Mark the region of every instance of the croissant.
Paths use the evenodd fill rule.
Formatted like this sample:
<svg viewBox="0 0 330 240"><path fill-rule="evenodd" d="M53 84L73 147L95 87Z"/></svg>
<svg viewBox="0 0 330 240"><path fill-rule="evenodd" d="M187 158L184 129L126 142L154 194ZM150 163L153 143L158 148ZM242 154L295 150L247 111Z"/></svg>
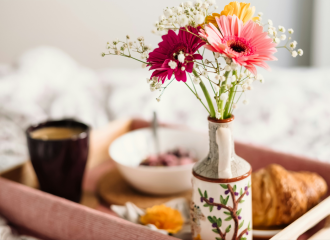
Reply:
<svg viewBox="0 0 330 240"><path fill-rule="evenodd" d="M305 213L319 202L322 196L326 195L327 189L327 185L324 179L316 173L306 172L293 172L285 170L282 166L273 164L252 174L252 194L253 216L253 223L254 227L266 227L280 225L290 224Z"/></svg>

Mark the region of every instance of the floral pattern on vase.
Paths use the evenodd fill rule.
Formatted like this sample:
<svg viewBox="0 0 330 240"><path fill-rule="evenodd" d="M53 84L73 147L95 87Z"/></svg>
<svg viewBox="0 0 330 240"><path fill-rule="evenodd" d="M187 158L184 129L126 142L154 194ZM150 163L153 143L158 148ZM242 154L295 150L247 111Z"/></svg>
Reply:
<svg viewBox="0 0 330 240"><path fill-rule="evenodd" d="M249 189L251 186L249 182L248 185L243 188L241 188L239 194L237 191L237 185L232 186L229 184L219 184L225 191L226 199L220 194L220 203L216 203L212 197L208 198L208 194L206 190L202 194L202 192L199 188L198 191L201 197L201 202L205 202L204 207L209 207L211 213L215 206L218 210L225 209L224 214L228 215L224 221L229 221L233 219L234 221L234 232L233 239L243 240L247 238L243 238L244 234L248 235L248 231L251 231L250 226L251 222L249 222L246 228L238 234L238 230L244 226L244 221L240 215L242 210L243 209L238 206L245 201L243 199L245 195L249 196ZM226 234L232 231L231 224L224 230L226 231L221 231L220 227L222 226L222 219L214 216L208 216L207 218L212 225L213 228L212 231L219 234L220 238L215 237L218 240L220 239L225 240L226 238ZM229 193L232 199L233 207L227 205L229 198ZM243 220L240 222L238 221Z"/></svg>
<svg viewBox="0 0 330 240"><path fill-rule="evenodd" d="M230 183L210 183L206 184L201 180L195 177L193 179L194 188L193 193L193 200L195 204L201 211L202 216L206 216L207 221L200 221L200 235L202 239L229 240L248 240L252 239L252 210L251 206L252 202L251 193L251 175L241 180ZM193 237L197 236L195 232L193 232Z"/></svg>

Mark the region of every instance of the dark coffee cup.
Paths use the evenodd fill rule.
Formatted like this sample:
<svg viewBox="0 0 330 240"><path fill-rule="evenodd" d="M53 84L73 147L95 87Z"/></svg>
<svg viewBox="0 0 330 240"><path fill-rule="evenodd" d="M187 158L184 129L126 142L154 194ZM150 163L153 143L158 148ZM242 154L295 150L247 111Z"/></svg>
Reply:
<svg viewBox="0 0 330 240"><path fill-rule="evenodd" d="M82 188L82 181L88 156L89 142L89 134L90 130L89 126L71 119L56 121L48 121L28 128L26 132L28 147L31 161L37 176L41 190L75 202L79 202L81 198Z"/></svg>

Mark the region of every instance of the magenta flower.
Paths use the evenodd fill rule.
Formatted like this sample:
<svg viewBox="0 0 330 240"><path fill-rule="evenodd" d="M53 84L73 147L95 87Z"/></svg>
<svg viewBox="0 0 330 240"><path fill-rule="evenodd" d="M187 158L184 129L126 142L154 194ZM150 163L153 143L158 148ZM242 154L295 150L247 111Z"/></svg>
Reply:
<svg viewBox="0 0 330 240"><path fill-rule="evenodd" d="M162 36L163 41L159 43L159 47L149 54L148 65L152 65L149 70L154 70L151 76L151 78L155 76L164 83L166 76L169 80L174 72L176 80L186 82L187 78L186 76L186 72L192 73L193 67L193 60L201 60L202 56L199 54L194 54L198 49L206 43L197 37L199 29L188 27L189 31L195 34L192 34L186 31L185 28L180 28L178 35L172 30L168 30L168 34Z"/></svg>

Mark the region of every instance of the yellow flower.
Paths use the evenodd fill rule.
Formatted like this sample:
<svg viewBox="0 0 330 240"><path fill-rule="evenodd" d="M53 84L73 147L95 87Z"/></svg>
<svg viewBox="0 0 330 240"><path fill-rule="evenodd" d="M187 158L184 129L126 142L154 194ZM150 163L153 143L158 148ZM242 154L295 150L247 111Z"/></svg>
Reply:
<svg viewBox="0 0 330 240"><path fill-rule="evenodd" d="M241 20L242 20L244 24L248 21L252 19L252 21L256 21L259 20L259 17L253 17L255 11L255 7L250 7L250 3L239 2L235 1L236 2L231 2L227 5L226 5L224 9L220 14L216 13L213 13L212 16L207 16L205 20L206 20L206 23L212 23L216 26L217 26L215 18L224 15L226 16L231 15L229 16L235 15Z"/></svg>
<svg viewBox="0 0 330 240"><path fill-rule="evenodd" d="M145 215L141 216L140 220L142 224L146 225L147 224L153 224L159 229L163 229L169 232L170 233L174 234L181 230L184 221L179 211L166 206L163 203L162 205L158 205L151 208L146 209L146 211Z"/></svg>

